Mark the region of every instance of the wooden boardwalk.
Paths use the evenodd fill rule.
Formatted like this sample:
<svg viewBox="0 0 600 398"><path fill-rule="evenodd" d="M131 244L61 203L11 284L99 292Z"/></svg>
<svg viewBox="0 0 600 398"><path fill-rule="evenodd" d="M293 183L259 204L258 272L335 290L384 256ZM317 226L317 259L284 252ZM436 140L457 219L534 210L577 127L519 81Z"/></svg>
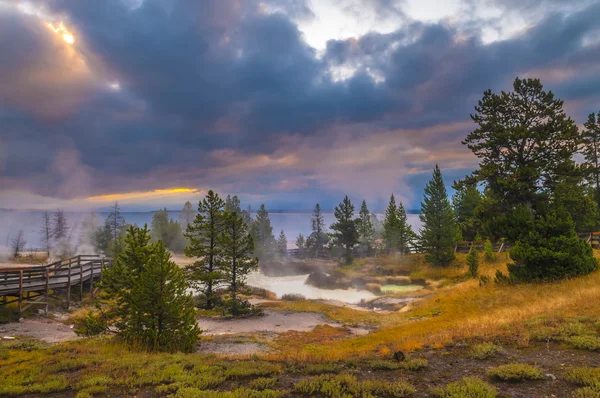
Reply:
<svg viewBox="0 0 600 398"><path fill-rule="evenodd" d="M48 311L48 297L56 297L56 293L62 290L66 290L66 304L68 309L70 305L72 287L78 286L80 301L83 297L84 284L89 284L90 295L94 295L93 282L101 278L102 268L106 265L112 265L112 259L97 255L81 255L43 266L7 268L0 270L0 307L17 302L18 306L19 318L23 311L33 305L44 305L46 316Z"/></svg>

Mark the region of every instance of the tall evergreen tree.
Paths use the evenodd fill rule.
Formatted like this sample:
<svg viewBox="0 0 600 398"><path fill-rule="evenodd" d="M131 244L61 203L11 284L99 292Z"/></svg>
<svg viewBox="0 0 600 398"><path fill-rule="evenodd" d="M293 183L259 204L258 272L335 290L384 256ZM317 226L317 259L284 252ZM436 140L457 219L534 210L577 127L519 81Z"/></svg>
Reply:
<svg viewBox="0 0 600 398"><path fill-rule="evenodd" d="M282 259L286 257L287 255L287 239L283 230L281 230L277 240L277 248L278 254Z"/></svg>
<svg viewBox="0 0 600 398"><path fill-rule="evenodd" d="M44 244L44 248L48 256L50 256L51 244L52 246L53 232L52 223L50 215L46 210L42 216L42 221L41 225L40 234L42 238L42 243Z"/></svg>
<svg viewBox="0 0 600 398"><path fill-rule="evenodd" d="M126 225L125 220L121 213L118 201L115 201L111 207L111 211L107 217L106 222L109 225L112 237L112 239L116 241L119 237L119 235Z"/></svg>
<svg viewBox="0 0 600 398"><path fill-rule="evenodd" d="M248 227L251 229L253 222L252 214L252 210L251 205L248 205L247 208L248 209L242 210L242 218Z"/></svg>
<svg viewBox="0 0 600 398"><path fill-rule="evenodd" d="M408 222L408 217L402 202L399 202L397 209L397 241L396 246L399 253L404 254L409 254L413 245L413 244L416 239L416 235Z"/></svg>
<svg viewBox="0 0 600 398"><path fill-rule="evenodd" d="M371 219L371 215L369 211L365 200L363 200L359 214L358 223L359 240L361 247L361 249L364 253L366 255L371 252L375 238L375 233L373 225Z"/></svg>
<svg viewBox="0 0 600 398"><path fill-rule="evenodd" d="M183 234L179 223L171 219L166 208L156 211L153 216L151 226L151 232L153 241L161 240L168 249L176 253L182 253L186 247L187 241Z"/></svg>
<svg viewBox="0 0 600 398"><path fill-rule="evenodd" d="M426 184L424 200L421 204L422 210L420 217L422 224L422 228L420 232L420 243L422 250L426 253L425 260L436 265L447 265L451 263L454 258L454 251L455 243L459 233L451 206L447 196L446 190L439 167L436 165L434 170L432 179Z"/></svg>
<svg viewBox="0 0 600 398"><path fill-rule="evenodd" d="M254 244L252 236L249 232L247 226L239 213L225 211L223 218L223 232L219 238L222 249L221 255L219 259L221 268L231 296L231 311L234 316L239 315L242 310L246 309L239 299L238 294L245 286L246 277L249 273L257 268L259 258L253 257L254 248Z"/></svg>
<svg viewBox="0 0 600 398"><path fill-rule="evenodd" d="M311 220L311 233L307 239L306 244L307 248L316 255L323 250L324 246L329 242L329 238L326 232L325 224L324 219L320 205L317 203L315 206Z"/></svg>
<svg viewBox="0 0 600 398"><path fill-rule="evenodd" d="M275 243L275 238L273 234L273 230L269 216L264 204L261 204L260 209L256 212L256 217L252 225L252 230L251 230L254 241L254 253L260 260L271 259L274 255L276 250Z"/></svg>
<svg viewBox="0 0 600 398"><path fill-rule="evenodd" d="M182 210L179 217L179 223L181 227L182 231L186 231L188 225L193 223L195 216L195 212L192 205L189 201L186 201Z"/></svg>
<svg viewBox="0 0 600 398"><path fill-rule="evenodd" d="M585 167L587 180L593 188L594 194L594 198L598 206L600 206L600 110L597 116L593 113L588 116L588 120L584 124L585 129L583 131L581 136L582 142L582 153L585 159Z"/></svg>
<svg viewBox="0 0 600 398"><path fill-rule="evenodd" d="M223 221L223 209L225 204L218 194L209 189L207 196L198 204L198 213L193 223L188 226L185 236L189 239L189 244L185 249L186 256L197 259L190 267L192 271L192 276L197 288L201 289L205 300L201 305L208 309L213 309L216 303L215 287L224 280L223 272L218 267L217 260L222 253L222 249L219 238L222 233L224 228Z"/></svg>
<svg viewBox="0 0 600 398"><path fill-rule="evenodd" d="M394 195L392 194L388 205L386 209L384 222L383 223L383 233L382 233L386 248L390 254L394 253L398 250L399 230L398 210L395 199Z"/></svg>
<svg viewBox="0 0 600 398"><path fill-rule="evenodd" d="M475 108L476 113L470 117L480 126L467 136L463 143L467 145L480 160L480 168L472 173L475 181L484 182L498 200L499 208L491 209L495 213L504 213L523 203L532 212L538 203L546 202L551 195L555 185L562 177L576 174L573 158L580 142L576 123L563 112L563 101L555 98L553 93L544 91L539 79L522 79L516 78L513 84L513 91L496 94L488 90Z"/></svg>
<svg viewBox="0 0 600 398"><path fill-rule="evenodd" d="M170 255L161 241L147 247L150 254L140 273L138 279L134 281L131 291L128 295L130 311L127 315L128 321L120 332L126 340L136 344L141 344L151 350L172 352L176 351L193 352L197 344L200 332L195 319L195 310L192 296L187 292L188 286L182 269L170 259Z"/></svg>
<svg viewBox="0 0 600 398"><path fill-rule="evenodd" d="M329 227L334 231L333 236L336 243L344 248L344 258L346 263L348 264L352 262L352 253L353 247L359 242L359 233L357 229L357 222L354 218L354 213L355 209L347 195L343 200L334 210L334 215L337 221Z"/></svg>
<svg viewBox="0 0 600 398"><path fill-rule="evenodd" d="M295 244L298 249L304 249L305 247L305 239L302 233L300 233L296 239Z"/></svg>
<svg viewBox="0 0 600 398"><path fill-rule="evenodd" d="M53 237L57 242L67 238L68 237L69 227L64 211L61 209L57 209L54 215L52 234Z"/></svg>

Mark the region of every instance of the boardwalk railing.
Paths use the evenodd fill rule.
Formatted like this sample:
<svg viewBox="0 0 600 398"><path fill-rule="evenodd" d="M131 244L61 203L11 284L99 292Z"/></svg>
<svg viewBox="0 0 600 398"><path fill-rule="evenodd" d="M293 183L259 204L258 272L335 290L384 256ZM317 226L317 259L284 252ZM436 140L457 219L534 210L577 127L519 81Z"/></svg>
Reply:
<svg viewBox="0 0 600 398"><path fill-rule="evenodd" d="M18 306L19 318L23 311L33 305L44 305L46 316L48 311L48 298L52 296L50 292L54 293L59 290L66 289L66 304L69 309L71 297L71 287L79 286L80 300L82 300L84 284L89 282L90 292L93 298L94 292L93 284L95 279L100 279L103 266L112 264L111 259L97 255L80 255L43 266L6 268L0 270L0 307L16 302Z"/></svg>

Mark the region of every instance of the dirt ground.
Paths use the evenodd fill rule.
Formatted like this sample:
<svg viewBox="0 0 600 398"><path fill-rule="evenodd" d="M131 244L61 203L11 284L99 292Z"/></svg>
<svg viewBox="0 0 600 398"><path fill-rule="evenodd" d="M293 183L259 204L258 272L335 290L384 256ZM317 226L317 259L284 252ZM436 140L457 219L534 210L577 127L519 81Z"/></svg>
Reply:
<svg viewBox="0 0 600 398"><path fill-rule="evenodd" d="M203 330L203 335L213 335L244 334L266 332L280 333L290 331L296 331L303 332L312 330L318 325L328 325L334 327L339 327L343 325L329 320L321 314L305 312L277 311L272 311L266 310L263 316L259 316L239 319L219 319L206 317L198 318L199 327ZM353 328L350 330L357 335L369 334L369 329Z"/></svg>
<svg viewBox="0 0 600 398"><path fill-rule="evenodd" d="M0 338L9 337L17 337L22 338L27 337L43 341L47 343L54 344L79 338L74 332L71 326L45 318L35 318L31 319L25 319L20 322L16 322L5 324L0 324Z"/></svg>

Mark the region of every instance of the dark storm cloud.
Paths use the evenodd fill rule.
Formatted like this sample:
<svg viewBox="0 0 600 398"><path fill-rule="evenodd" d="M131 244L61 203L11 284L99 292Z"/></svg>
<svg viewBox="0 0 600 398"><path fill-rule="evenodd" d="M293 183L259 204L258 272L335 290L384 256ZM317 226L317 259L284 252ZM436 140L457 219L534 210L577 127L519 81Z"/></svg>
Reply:
<svg viewBox="0 0 600 398"><path fill-rule="evenodd" d="M312 140L325 149L339 143L329 131L342 130L356 138L391 130L424 128L465 121L485 89L508 89L515 76L548 71L577 71L547 85L568 101L598 99L600 45L584 41L600 29L600 4L591 4L578 12L547 14L538 24L512 38L484 45L476 27L466 31L446 22L433 24L405 20L401 2L388 0L364 0L378 11L395 11L405 21L401 29L387 34L370 33L358 38L329 41L322 57L306 43L293 19L312 18L309 2L290 0L280 4L283 13L265 14L259 1L223 0L144 0L137 9L122 0L84 2L77 0L38 0L47 14L64 21L77 38L74 46L67 46L36 17L0 9L0 37L3 56L0 60L0 100L2 188L24 187L45 195L65 197L137 189L152 189L169 184L201 184L214 174L214 151L233 150L242 157L267 156L293 148L298 137ZM462 133L450 128L435 134L412 133L400 138L410 145L448 150L445 146L458 144ZM68 166L80 170L78 181L88 178L94 182L77 191L65 171ZM246 189L268 187L276 180L247 176ZM300 185L299 190L322 190L314 180L305 184L301 177L277 188ZM275 178L283 181L299 163L294 163ZM337 80L333 71L351 69L351 75ZM223 184L236 185L235 177L223 174ZM119 91L109 89L110 82L119 82ZM346 2L350 10L360 2ZM297 176L311 173L304 169Z"/></svg>

